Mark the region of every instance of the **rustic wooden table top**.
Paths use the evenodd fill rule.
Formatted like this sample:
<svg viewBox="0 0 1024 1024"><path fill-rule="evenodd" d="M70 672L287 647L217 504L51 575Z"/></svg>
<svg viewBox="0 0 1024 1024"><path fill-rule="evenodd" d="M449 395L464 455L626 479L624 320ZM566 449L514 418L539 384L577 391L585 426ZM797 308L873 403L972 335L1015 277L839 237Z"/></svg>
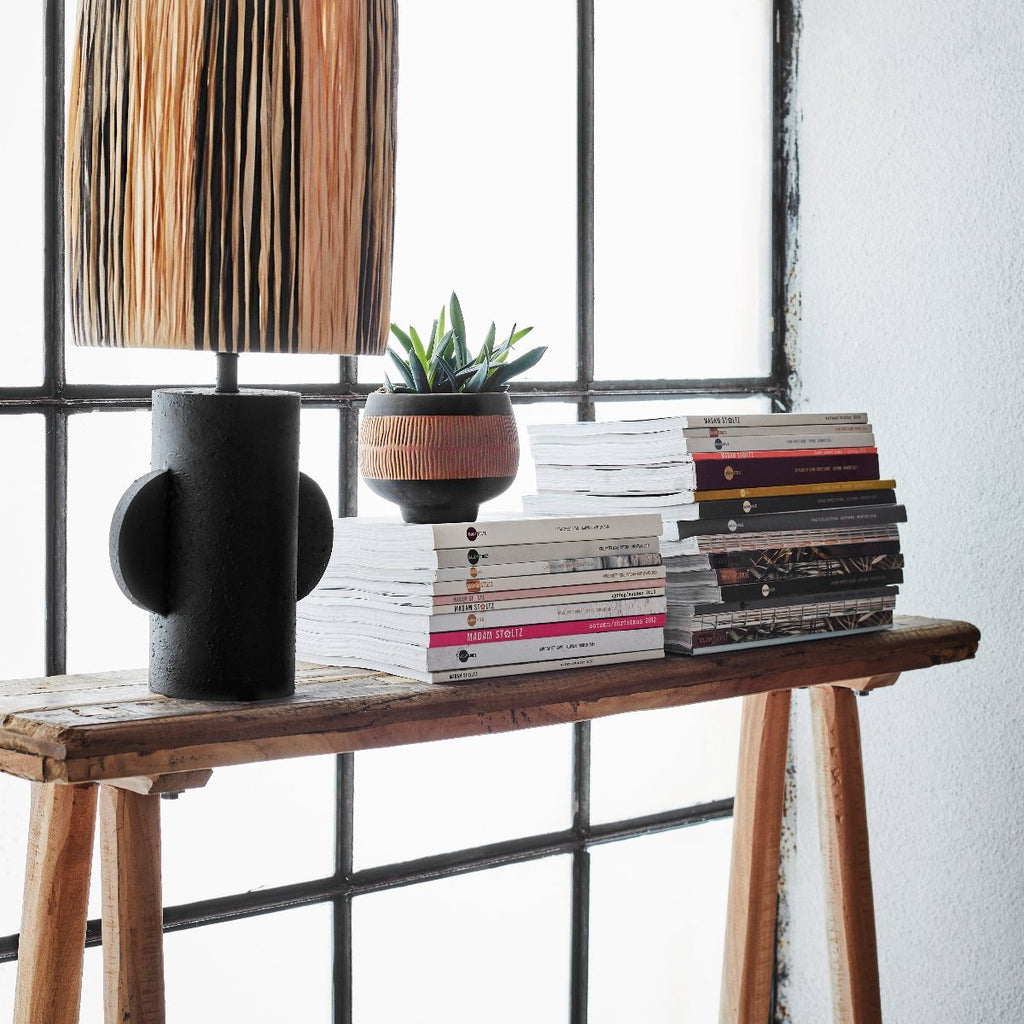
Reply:
<svg viewBox="0 0 1024 1024"><path fill-rule="evenodd" d="M172 700L148 691L145 669L0 682L0 770L32 780L73 783L186 771L297 756L341 752L585 720L629 711L670 707L824 683L843 683L863 690L893 682L897 673L973 658L981 635L970 623L900 616L892 630L699 657L667 656L664 660L494 679L459 685L424 684L366 670L300 665L293 698L252 704Z"/></svg>

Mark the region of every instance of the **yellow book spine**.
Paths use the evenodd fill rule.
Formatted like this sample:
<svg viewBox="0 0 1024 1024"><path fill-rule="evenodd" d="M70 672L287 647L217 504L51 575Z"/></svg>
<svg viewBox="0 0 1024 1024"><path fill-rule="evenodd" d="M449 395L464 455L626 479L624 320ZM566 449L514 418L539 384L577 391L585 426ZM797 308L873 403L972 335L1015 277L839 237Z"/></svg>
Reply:
<svg viewBox="0 0 1024 1024"><path fill-rule="evenodd" d="M887 490L896 488L896 481L892 479L886 480L867 480L836 482L824 482L808 484L767 487L709 490L695 490L694 501L707 501L793 495L872 490Z"/></svg>

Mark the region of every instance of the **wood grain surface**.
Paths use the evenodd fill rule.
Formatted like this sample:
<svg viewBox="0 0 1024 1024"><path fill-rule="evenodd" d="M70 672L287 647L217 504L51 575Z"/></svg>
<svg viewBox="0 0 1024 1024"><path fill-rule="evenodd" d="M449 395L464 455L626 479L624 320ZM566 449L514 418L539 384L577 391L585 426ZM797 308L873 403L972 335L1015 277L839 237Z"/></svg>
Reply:
<svg viewBox="0 0 1024 1024"><path fill-rule="evenodd" d="M37 784L33 786L16 995L15 1024L76 1024L79 1017L85 935L97 796L96 786L56 786Z"/></svg>
<svg viewBox="0 0 1024 1024"><path fill-rule="evenodd" d="M778 879L791 691L780 691L744 698L734 814L734 821L719 1024L763 1024L770 1019L774 964Z"/></svg>
<svg viewBox="0 0 1024 1024"><path fill-rule="evenodd" d="M486 680L460 685L432 685L359 669L300 665L294 697L254 704L171 700L148 692L144 671L21 680L0 684L0 770L39 781L80 782L187 771L298 756L349 751L586 720L628 711L671 707L825 683L862 688L888 675L973 658L979 641L979 630L965 622L901 617L890 631L699 657L669 656L663 660Z"/></svg>
<svg viewBox="0 0 1024 1024"><path fill-rule="evenodd" d="M816 784L833 1003L834 1024L881 1024L882 1020L863 766L856 694L832 686L812 687L810 697L815 750Z"/></svg>

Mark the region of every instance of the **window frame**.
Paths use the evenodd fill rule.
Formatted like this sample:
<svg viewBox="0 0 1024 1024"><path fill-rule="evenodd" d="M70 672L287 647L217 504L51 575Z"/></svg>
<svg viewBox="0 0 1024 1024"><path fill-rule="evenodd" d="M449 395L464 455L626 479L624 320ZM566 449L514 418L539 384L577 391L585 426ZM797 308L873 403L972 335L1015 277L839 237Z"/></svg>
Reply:
<svg viewBox="0 0 1024 1024"><path fill-rule="evenodd" d="M732 798L596 826L590 822L590 724L573 726L572 770L573 824L561 833L527 837L359 871L353 865L355 755L336 757L335 870L330 877L165 908L165 931L173 931L325 902L334 905L334 1023L350 1024L352 1017L352 899L367 893L560 854L572 855L571 1024L586 1024L588 988L587 963L590 895L589 848L598 844L647 835L731 816ZM594 370L594 0L577 0L577 157L576 378L570 381L515 382L511 389L513 403L575 402L578 420L593 420L598 401L766 396L778 412L792 408L792 370L787 343L797 296L792 283L798 208L797 159L791 108L800 20L798 0L773 0L772 322L771 369L767 378L596 380ZM153 385L116 386L67 382L65 370L63 175L65 88L65 0L43 0L46 47L44 93L44 270L43 374L40 386L12 387L0 383L0 415L41 415L45 421L45 665L48 676L66 672L67 634L68 421L73 414L150 408ZM337 382L284 386L301 393L303 408L331 408L339 410L340 510L346 516L357 510L357 439L359 410L374 385L359 382L355 358L339 357ZM0 937L0 964L17 959L17 936ZM99 921L88 922L87 945L100 944Z"/></svg>

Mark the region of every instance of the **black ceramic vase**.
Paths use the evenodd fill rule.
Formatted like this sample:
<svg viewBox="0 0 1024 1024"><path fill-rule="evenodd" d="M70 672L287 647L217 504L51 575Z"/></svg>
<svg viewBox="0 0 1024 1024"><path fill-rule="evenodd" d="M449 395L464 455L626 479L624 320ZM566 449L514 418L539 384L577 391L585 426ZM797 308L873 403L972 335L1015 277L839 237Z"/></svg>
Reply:
<svg viewBox="0 0 1024 1024"><path fill-rule="evenodd" d="M402 394L375 392L368 396L359 436L359 463L362 476L372 491L398 504L406 523L469 522L476 520L480 504L505 491L515 478L519 460L518 436L510 398L506 393Z"/></svg>

